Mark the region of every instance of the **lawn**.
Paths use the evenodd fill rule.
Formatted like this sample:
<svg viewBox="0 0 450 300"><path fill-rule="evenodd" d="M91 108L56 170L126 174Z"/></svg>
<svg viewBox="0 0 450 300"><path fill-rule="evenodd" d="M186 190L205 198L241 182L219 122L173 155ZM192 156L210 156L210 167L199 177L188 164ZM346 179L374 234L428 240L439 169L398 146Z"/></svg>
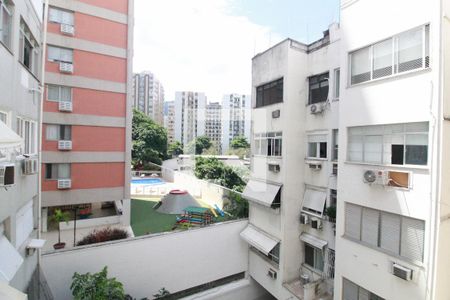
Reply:
<svg viewBox="0 0 450 300"><path fill-rule="evenodd" d="M134 232L135 236L139 236L147 234L163 232L171 230L176 221L176 215L172 215L159 213L153 209L153 206L160 200L155 198L156 199L147 199L143 200L137 199L131 199L131 226Z"/></svg>

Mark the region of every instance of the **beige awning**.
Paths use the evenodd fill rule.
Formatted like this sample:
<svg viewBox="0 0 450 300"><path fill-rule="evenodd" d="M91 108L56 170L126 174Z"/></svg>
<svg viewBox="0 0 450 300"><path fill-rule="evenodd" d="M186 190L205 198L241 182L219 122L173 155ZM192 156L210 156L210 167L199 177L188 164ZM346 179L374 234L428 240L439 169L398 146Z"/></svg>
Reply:
<svg viewBox="0 0 450 300"><path fill-rule="evenodd" d="M321 191L308 188L307 187L304 194L304 198L302 208L302 212L303 212L317 216L321 218L322 217L327 195L325 191Z"/></svg>
<svg viewBox="0 0 450 300"><path fill-rule="evenodd" d="M21 148L23 143L23 139L18 135L4 123L0 120L0 150L1 152L5 151L9 152L14 151L20 151L20 147Z"/></svg>
<svg viewBox="0 0 450 300"><path fill-rule="evenodd" d="M251 245L266 255L268 255L273 249L280 241L280 240L258 229L254 225L249 224L239 235Z"/></svg>
<svg viewBox="0 0 450 300"><path fill-rule="evenodd" d="M278 193L280 192L281 184L270 183L263 181L252 179L250 179L247 184L243 192L243 197L250 201L256 202L257 203L271 208L273 204L276 199Z"/></svg>

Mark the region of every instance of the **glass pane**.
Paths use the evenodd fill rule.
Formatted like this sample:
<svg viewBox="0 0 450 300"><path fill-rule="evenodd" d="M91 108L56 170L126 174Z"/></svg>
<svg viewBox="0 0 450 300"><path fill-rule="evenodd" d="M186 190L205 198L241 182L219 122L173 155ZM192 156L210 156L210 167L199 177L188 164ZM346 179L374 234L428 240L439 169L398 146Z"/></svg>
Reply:
<svg viewBox="0 0 450 300"><path fill-rule="evenodd" d="M371 79L370 72L370 49L371 48L367 47L354 52L351 55L351 84L355 84L367 81Z"/></svg>
<svg viewBox="0 0 450 300"><path fill-rule="evenodd" d="M392 74L392 60L393 56L392 49L392 39L388 39L388 40L378 43L373 46L373 78L378 78L390 75Z"/></svg>
<svg viewBox="0 0 450 300"><path fill-rule="evenodd" d="M59 101L59 88L60 87L56 86L49 85L47 88L47 99L51 101Z"/></svg>
<svg viewBox="0 0 450 300"><path fill-rule="evenodd" d="M349 161L357 161L362 162L363 160L363 136L351 136L350 134L349 138L348 151L348 157Z"/></svg>
<svg viewBox="0 0 450 300"><path fill-rule="evenodd" d="M36 154L36 137L37 139L36 130L36 125L35 123L31 123L30 126L30 153L34 154L35 152Z"/></svg>
<svg viewBox="0 0 450 300"><path fill-rule="evenodd" d="M323 271L324 267L324 261L322 251L320 249L314 248L315 256L315 269Z"/></svg>
<svg viewBox="0 0 450 300"><path fill-rule="evenodd" d="M305 244L305 264L310 265L308 266L314 267L314 248L311 246L307 244Z"/></svg>
<svg viewBox="0 0 450 300"><path fill-rule="evenodd" d="M60 88L61 90L61 101L65 101L70 102L72 101L71 92L71 88L67 87L62 87Z"/></svg>
<svg viewBox="0 0 450 300"><path fill-rule="evenodd" d="M49 140L58 140L59 136L58 135L58 125L46 125L46 139Z"/></svg>
<svg viewBox="0 0 450 300"><path fill-rule="evenodd" d="M358 300L358 286L355 284L344 278L343 281L343 300Z"/></svg>
<svg viewBox="0 0 450 300"><path fill-rule="evenodd" d="M322 143L319 144L319 150L320 150L319 154L320 158L327 158L327 143L322 142Z"/></svg>
<svg viewBox="0 0 450 300"><path fill-rule="evenodd" d="M61 23L69 25L73 25L74 24L73 17L73 13L68 12L64 11L62 11L62 14Z"/></svg>
<svg viewBox="0 0 450 300"><path fill-rule="evenodd" d="M48 55L48 60L53 61L59 61L60 59L60 48L50 46L49 45L47 49Z"/></svg>
<svg viewBox="0 0 450 300"><path fill-rule="evenodd" d="M386 213L381 213L380 222L380 247L393 253L399 254L400 244L400 232L401 220L400 216L392 214Z"/></svg>
<svg viewBox="0 0 450 300"><path fill-rule="evenodd" d="M25 153L30 153L30 123L29 121L25 121L25 133L24 137L25 147Z"/></svg>
<svg viewBox="0 0 450 300"><path fill-rule="evenodd" d="M12 19L11 15L7 12L5 7L2 7L2 11L0 13L2 13L2 25L1 38L3 42L6 46L11 47L10 42L11 44L11 27Z"/></svg>
<svg viewBox="0 0 450 300"><path fill-rule="evenodd" d="M61 49L61 55L60 60L64 62L70 62L70 64L73 60L73 55L72 50L68 49Z"/></svg>
<svg viewBox="0 0 450 300"><path fill-rule="evenodd" d="M61 179L65 179L70 178L70 164L58 164L58 178Z"/></svg>
<svg viewBox="0 0 450 300"><path fill-rule="evenodd" d="M335 99L339 98L340 92L340 69L336 69L338 70L335 70L334 90L334 97Z"/></svg>
<svg viewBox="0 0 450 300"><path fill-rule="evenodd" d="M308 143L308 157L317 157L317 143Z"/></svg>
<svg viewBox="0 0 450 300"><path fill-rule="evenodd" d="M415 69L422 67L422 35L423 29L419 28L417 29L411 30L398 36L398 60L397 71L402 72Z"/></svg>
<svg viewBox="0 0 450 300"><path fill-rule="evenodd" d="M365 136L364 139L364 160L365 162L374 163L382 163L383 141L383 137L381 136Z"/></svg>
<svg viewBox="0 0 450 300"><path fill-rule="evenodd" d="M424 165L427 165L428 147L428 134L406 134L406 139L405 164Z"/></svg>

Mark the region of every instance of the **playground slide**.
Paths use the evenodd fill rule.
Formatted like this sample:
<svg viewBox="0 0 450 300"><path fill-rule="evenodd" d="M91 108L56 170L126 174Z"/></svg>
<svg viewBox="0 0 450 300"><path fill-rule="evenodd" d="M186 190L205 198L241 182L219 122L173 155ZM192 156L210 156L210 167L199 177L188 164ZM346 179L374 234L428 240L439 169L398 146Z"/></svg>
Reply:
<svg viewBox="0 0 450 300"><path fill-rule="evenodd" d="M219 208L217 204L214 204L215 209L217 212L218 213L219 213L221 217L224 217L224 212L223 210Z"/></svg>

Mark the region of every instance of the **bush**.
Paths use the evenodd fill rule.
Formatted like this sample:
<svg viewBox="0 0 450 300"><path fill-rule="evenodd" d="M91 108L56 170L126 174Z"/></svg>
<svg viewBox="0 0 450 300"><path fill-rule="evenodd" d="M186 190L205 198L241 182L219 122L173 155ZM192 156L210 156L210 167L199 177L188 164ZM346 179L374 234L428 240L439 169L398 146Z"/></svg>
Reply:
<svg viewBox="0 0 450 300"><path fill-rule="evenodd" d="M97 273L91 274L92 273L80 274L75 272L72 278L73 279L72 283L70 287L75 300L100 299L121 300L125 299L124 289L122 283L118 281L114 278L107 278L107 267L105 266L102 271Z"/></svg>
<svg viewBox="0 0 450 300"><path fill-rule="evenodd" d="M108 228L110 227L103 229L99 230L95 230L86 236L81 240L77 243L77 246L85 245L103 242L122 239L125 239L129 237L129 235L127 231L119 228Z"/></svg>
<svg viewBox="0 0 450 300"><path fill-rule="evenodd" d="M336 206L330 206L326 208L326 215L330 218L334 220L335 218L336 220Z"/></svg>

